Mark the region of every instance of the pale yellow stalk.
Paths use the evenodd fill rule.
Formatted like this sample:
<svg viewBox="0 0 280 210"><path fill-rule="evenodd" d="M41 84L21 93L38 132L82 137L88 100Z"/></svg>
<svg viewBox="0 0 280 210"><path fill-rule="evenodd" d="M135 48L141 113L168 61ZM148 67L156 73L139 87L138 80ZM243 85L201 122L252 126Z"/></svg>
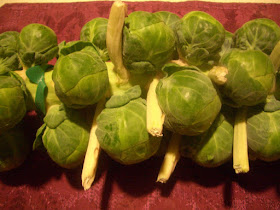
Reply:
<svg viewBox="0 0 280 210"><path fill-rule="evenodd" d="M147 112L146 117L147 115L147 120L146 125L147 123L147 129L149 133L153 136L157 136L158 137L162 136L163 125L165 116L160 107L158 103L156 92L156 88L161 78L161 74L158 74L158 75L154 77L150 85L147 95Z"/></svg>
<svg viewBox="0 0 280 210"><path fill-rule="evenodd" d="M119 77L120 77L120 83L124 83L128 82L129 78L129 74L125 67L124 68L122 57L122 32L124 24L125 17L127 16L127 5L124 3L120 1L115 1L112 6L111 9L108 22L106 38L106 43L108 51L109 56L111 61L114 65L114 69Z"/></svg>
<svg viewBox="0 0 280 210"><path fill-rule="evenodd" d="M247 143L247 119L246 121L247 115L247 107L241 107L237 112L235 118L234 131L233 152L233 167L235 170L236 174L243 173L247 173L249 170L248 146Z"/></svg>
<svg viewBox="0 0 280 210"><path fill-rule="evenodd" d="M180 152L179 150L181 138L182 136L179 134L173 133L172 137L171 138L162 164L157 178L157 182L166 183L169 179L174 170L176 165L180 158Z"/></svg>
<svg viewBox="0 0 280 210"><path fill-rule="evenodd" d="M97 128L97 124L96 119L103 109L105 104L105 98L103 98L97 104L95 112L91 129L90 134L89 141L84 161L81 178L82 180L82 185L84 188L84 190L88 190L91 186L95 178L97 168L98 164L98 160L100 151L100 146L97 137L95 133Z"/></svg>

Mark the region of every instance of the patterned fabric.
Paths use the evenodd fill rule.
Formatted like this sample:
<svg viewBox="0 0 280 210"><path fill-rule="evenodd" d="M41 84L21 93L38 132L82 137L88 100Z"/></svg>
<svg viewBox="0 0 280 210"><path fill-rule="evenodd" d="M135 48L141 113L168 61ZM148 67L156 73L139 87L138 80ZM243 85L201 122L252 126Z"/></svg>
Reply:
<svg viewBox="0 0 280 210"><path fill-rule="evenodd" d="M45 155L33 152L25 163L19 168L12 171L0 174L0 209L124 209L224 209L228 208L235 209L280 209L280 185L279 178L280 162L273 163L251 162L251 169L249 173L244 175L235 175L231 163L212 169L203 168L198 166L186 159L181 159L168 183L164 185L155 182L162 160L161 156L136 165L128 166L123 166L111 160L105 153L101 153L97 175L95 182L91 189L87 191L83 191L80 180L81 168L74 170L66 170L57 166ZM20 31L22 27L30 23L41 23L50 27L56 32L59 42L64 41L78 40L81 28L86 22L96 17L108 17L112 2L101 2L42 4L7 4L0 8L0 33L10 30ZM143 10L152 12L166 10L177 14L182 17L185 13L195 10L200 10L211 14L222 23L227 30L233 32L244 23L249 20L263 17L270 18L280 24L280 4L230 3L184 2L179 3L161 2L145 2L141 3L129 2L128 7L128 12ZM33 113L26 118L27 134L30 139L34 139L35 132L39 125L39 121Z"/></svg>

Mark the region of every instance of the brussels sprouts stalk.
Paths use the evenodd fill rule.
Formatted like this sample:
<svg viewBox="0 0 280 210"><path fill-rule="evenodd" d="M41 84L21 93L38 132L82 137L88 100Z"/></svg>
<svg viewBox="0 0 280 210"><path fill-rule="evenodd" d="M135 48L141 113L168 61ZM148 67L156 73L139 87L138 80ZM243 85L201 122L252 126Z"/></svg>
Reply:
<svg viewBox="0 0 280 210"><path fill-rule="evenodd" d="M280 67L280 40L276 45L272 51L270 55L270 59L271 59L275 69L275 72L278 72Z"/></svg>
<svg viewBox="0 0 280 210"><path fill-rule="evenodd" d="M162 136L163 123L164 123L165 116L160 107L159 106L157 98L156 91L155 91L160 79L162 78L162 77L161 73L158 73L153 79L150 85L147 95L147 129L149 133L153 136L157 136L158 137Z"/></svg>
<svg viewBox="0 0 280 210"><path fill-rule="evenodd" d="M176 165L180 158L180 151L179 149L182 135L175 133L174 132L171 138L162 164L157 178L157 182L166 183L174 170Z"/></svg>
<svg viewBox="0 0 280 210"><path fill-rule="evenodd" d="M82 178L82 185L84 188L84 190L88 190L91 186L93 182L94 181L98 163L98 159L100 151L100 147L96 134L95 134L97 127L96 119L103 109L105 104L105 97L98 102L98 103L96 108L92 125L90 133L89 141L85 157L83 166L81 180Z"/></svg>
<svg viewBox="0 0 280 210"><path fill-rule="evenodd" d="M249 170L248 149L247 142L247 125L246 127L247 121L247 107L243 107L238 109L236 114L234 128L233 152L233 169L234 167L236 173L247 173Z"/></svg>
<svg viewBox="0 0 280 210"><path fill-rule="evenodd" d="M127 14L127 5L119 0L114 2L111 8L110 14L109 16L107 30L106 39L106 43L110 59L114 65L115 67L114 69L120 78L120 83L127 83L129 79L129 74L123 64L122 53L122 33L124 22L124 20Z"/></svg>
<svg viewBox="0 0 280 210"><path fill-rule="evenodd" d="M228 73L228 69L226 67L220 66L215 66L208 72L208 76L212 81L213 82L218 85L222 85L226 83L227 81L227 77L226 77Z"/></svg>

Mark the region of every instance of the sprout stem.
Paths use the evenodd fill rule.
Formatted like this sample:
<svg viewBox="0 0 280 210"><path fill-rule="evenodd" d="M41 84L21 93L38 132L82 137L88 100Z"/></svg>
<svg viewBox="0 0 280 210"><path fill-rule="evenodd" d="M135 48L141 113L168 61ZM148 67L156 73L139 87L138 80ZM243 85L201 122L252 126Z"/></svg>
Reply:
<svg viewBox="0 0 280 210"><path fill-rule="evenodd" d="M110 59L114 65L115 67L114 71L115 70L120 78L120 83L126 83L129 79L129 74L125 67L124 68L122 57L122 32L125 18L127 14L127 5L119 0L114 2L111 8L111 9L108 22L106 38L106 43Z"/></svg>
<svg viewBox="0 0 280 210"><path fill-rule="evenodd" d="M150 85L147 95L147 120L146 125L147 123L147 129L149 133L153 136L157 136L158 137L162 136L163 125L165 117L165 116L160 107L158 103L156 92L156 88L159 82L159 81L162 77L160 73L158 73L153 79Z"/></svg>
<svg viewBox="0 0 280 210"><path fill-rule="evenodd" d="M270 58L274 66L275 70L275 72L278 72L280 67L280 41L279 41L274 48L270 55Z"/></svg>
<svg viewBox="0 0 280 210"><path fill-rule="evenodd" d="M172 137L171 138L162 164L157 178L157 182L166 183L174 170L176 165L180 158L180 154L179 147L180 147L181 135L179 134L173 133Z"/></svg>
<svg viewBox="0 0 280 210"><path fill-rule="evenodd" d="M98 159L100 151L100 146L97 137L95 133L97 128L97 124L96 119L103 109L105 104L105 97L99 101L96 108L92 125L90 133L89 141L84 161L81 178L82 180L82 185L84 188L84 190L88 190L91 186L93 182L94 181L98 163Z"/></svg>
<svg viewBox="0 0 280 210"><path fill-rule="evenodd" d="M247 116L247 107L243 107L239 109L238 109L236 114L234 127L234 131L233 152L233 169L234 167L236 173L247 173L249 170L248 149L247 142L247 128L246 124L247 124L246 120Z"/></svg>
<svg viewBox="0 0 280 210"><path fill-rule="evenodd" d="M228 69L226 67L220 66L215 66L208 72L208 76L212 81L213 82L218 85L222 85L226 83L227 82L227 78L226 77L228 73Z"/></svg>

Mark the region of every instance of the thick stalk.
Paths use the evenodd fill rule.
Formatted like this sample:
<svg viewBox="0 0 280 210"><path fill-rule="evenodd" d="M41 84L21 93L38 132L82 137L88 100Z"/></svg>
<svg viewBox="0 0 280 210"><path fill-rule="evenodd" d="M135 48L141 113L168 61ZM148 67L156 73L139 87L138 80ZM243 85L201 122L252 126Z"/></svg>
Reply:
<svg viewBox="0 0 280 210"><path fill-rule="evenodd" d="M280 41L279 41L274 48L270 55L270 58L274 66L275 70L275 72L278 72L280 67Z"/></svg>
<svg viewBox="0 0 280 210"><path fill-rule="evenodd" d="M100 151L100 146L97 137L95 133L97 128L97 124L96 119L103 109L105 104L105 98L103 98L97 104L95 112L91 129L90 134L89 141L84 161L81 178L82 180L82 185L84 188L84 190L88 190L91 186L95 178L98 162L99 155Z"/></svg>
<svg viewBox="0 0 280 210"><path fill-rule="evenodd" d="M162 136L163 125L165 116L160 107L158 103L156 92L156 88L158 84L160 79L162 78L161 74L157 74L152 81L149 88L147 95L147 129L150 134L157 137Z"/></svg>
<svg viewBox="0 0 280 210"><path fill-rule="evenodd" d="M248 150L247 139L247 125L246 127L247 121L247 107L243 107L239 109L238 108L235 118L234 131L233 152L233 169L234 167L236 173L247 173L249 170Z"/></svg>
<svg viewBox="0 0 280 210"><path fill-rule="evenodd" d="M222 85L226 83L227 81L227 77L226 77L228 73L228 69L226 67L220 66L215 66L208 72L208 76L212 81L213 82L218 85Z"/></svg>
<svg viewBox="0 0 280 210"><path fill-rule="evenodd" d="M175 168L176 165L180 158L180 154L179 147L180 147L181 135L179 134L173 133L172 137L171 138L162 164L157 178L157 182L166 183L170 177Z"/></svg>
<svg viewBox="0 0 280 210"><path fill-rule="evenodd" d="M106 38L106 43L108 51L109 56L112 63L114 64L116 73L120 78L120 83L126 83L129 79L129 74L125 67L124 68L122 57L122 34L125 17L127 16L127 5L119 0L114 2L111 8L111 9L108 22Z"/></svg>

